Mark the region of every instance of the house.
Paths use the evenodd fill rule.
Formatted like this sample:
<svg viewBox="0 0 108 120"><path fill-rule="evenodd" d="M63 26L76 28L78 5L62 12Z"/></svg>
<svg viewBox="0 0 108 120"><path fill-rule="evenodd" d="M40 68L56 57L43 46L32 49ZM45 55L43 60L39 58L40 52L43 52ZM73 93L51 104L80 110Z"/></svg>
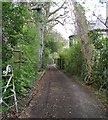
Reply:
<svg viewBox="0 0 108 120"><path fill-rule="evenodd" d="M100 15L95 17L97 17L97 20L95 21L91 21L89 22L90 28L88 29L96 31L101 31L105 37L108 37L108 17L105 19Z"/></svg>

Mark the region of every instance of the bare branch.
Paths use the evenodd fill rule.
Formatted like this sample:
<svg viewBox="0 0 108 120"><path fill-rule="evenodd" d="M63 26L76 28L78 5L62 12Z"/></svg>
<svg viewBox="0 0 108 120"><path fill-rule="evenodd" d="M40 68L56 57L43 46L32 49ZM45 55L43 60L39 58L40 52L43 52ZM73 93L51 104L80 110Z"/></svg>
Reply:
<svg viewBox="0 0 108 120"><path fill-rule="evenodd" d="M61 6L49 14L49 17L54 14L62 8L63 8L63 7L65 3L65 1Z"/></svg>
<svg viewBox="0 0 108 120"><path fill-rule="evenodd" d="M52 18L47 21L47 23L52 22L50 21L54 21L60 17L60 16L55 17L57 18Z"/></svg>
<svg viewBox="0 0 108 120"><path fill-rule="evenodd" d="M58 22L56 22L56 23L50 26L46 29L47 31L52 30L52 28L58 24Z"/></svg>
<svg viewBox="0 0 108 120"><path fill-rule="evenodd" d="M94 16L102 23L106 26L107 29L108 27L108 25L107 27L106 22L104 23L100 18L96 16L94 12L93 11L93 16Z"/></svg>
<svg viewBox="0 0 108 120"><path fill-rule="evenodd" d="M53 21L54 21L59 18L64 16L65 14L61 15L60 15L54 18L49 19L47 22L47 23Z"/></svg>
<svg viewBox="0 0 108 120"><path fill-rule="evenodd" d="M58 3L56 2L54 2L52 3L59 7Z"/></svg>
<svg viewBox="0 0 108 120"><path fill-rule="evenodd" d="M55 21L56 21L62 25L64 26L64 24L60 21L56 19Z"/></svg>

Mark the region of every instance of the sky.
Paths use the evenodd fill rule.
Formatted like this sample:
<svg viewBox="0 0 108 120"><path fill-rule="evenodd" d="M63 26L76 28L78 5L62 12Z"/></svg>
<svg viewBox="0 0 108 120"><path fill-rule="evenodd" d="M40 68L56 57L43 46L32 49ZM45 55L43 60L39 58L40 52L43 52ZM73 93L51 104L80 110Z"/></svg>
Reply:
<svg viewBox="0 0 108 120"><path fill-rule="evenodd" d="M102 15L103 18L106 18L106 4L103 4L99 3L99 0L84 0L86 1L84 5L83 3L83 5L86 10L86 14L87 18L89 21L92 20L96 20L96 19L95 15L93 18L92 14L94 10L96 15L96 16L101 15ZM74 34L74 26L67 23L67 25L66 23L63 27L61 24L56 25L54 28L54 30L56 30L61 33L63 37L67 40L68 40L69 36L73 34ZM76 0L79 1L81 4L81 0Z"/></svg>

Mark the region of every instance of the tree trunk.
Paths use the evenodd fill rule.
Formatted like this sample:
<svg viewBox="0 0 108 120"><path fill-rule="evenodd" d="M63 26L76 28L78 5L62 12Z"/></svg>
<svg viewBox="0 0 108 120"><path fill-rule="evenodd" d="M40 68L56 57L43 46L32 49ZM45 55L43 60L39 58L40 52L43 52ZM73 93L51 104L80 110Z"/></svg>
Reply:
<svg viewBox="0 0 108 120"><path fill-rule="evenodd" d="M79 4L75 2L74 3L74 13L76 22L76 26L77 34L81 47L81 49L83 53L85 60L86 64L86 68L87 74L85 78L85 82L88 84L90 84L91 69L92 59L92 47L89 42L88 33L88 24L85 16L85 12L82 6Z"/></svg>

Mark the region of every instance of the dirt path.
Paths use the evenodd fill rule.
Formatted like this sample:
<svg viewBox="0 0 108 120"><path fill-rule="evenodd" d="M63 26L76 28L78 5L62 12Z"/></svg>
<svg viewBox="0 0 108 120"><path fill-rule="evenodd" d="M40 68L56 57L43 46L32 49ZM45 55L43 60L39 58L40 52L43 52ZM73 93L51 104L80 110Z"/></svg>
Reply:
<svg viewBox="0 0 108 120"><path fill-rule="evenodd" d="M44 76L40 81L39 88L41 89L37 89L38 87L36 89L34 92L33 98L25 112L22 113L20 117L21 118L101 118L105 117L106 112L105 112L101 103L97 100L95 96L88 88L73 80L72 80L68 77L62 72L54 68L52 68L46 72Z"/></svg>

